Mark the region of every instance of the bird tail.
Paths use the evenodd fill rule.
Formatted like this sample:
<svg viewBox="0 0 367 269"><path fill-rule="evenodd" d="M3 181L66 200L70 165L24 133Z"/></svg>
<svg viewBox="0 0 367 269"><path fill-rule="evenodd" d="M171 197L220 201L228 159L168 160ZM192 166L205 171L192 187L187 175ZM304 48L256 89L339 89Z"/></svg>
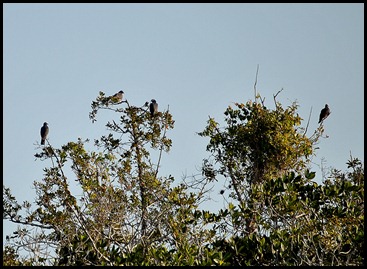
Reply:
<svg viewBox="0 0 367 269"><path fill-rule="evenodd" d="M45 143L45 139L41 139L41 145L44 145Z"/></svg>

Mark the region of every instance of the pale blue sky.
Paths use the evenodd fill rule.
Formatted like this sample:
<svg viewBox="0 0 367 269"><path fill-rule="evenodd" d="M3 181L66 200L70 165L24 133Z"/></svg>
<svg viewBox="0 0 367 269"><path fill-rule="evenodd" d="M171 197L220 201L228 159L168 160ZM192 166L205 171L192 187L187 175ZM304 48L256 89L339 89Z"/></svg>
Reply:
<svg viewBox="0 0 367 269"><path fill-rule="evenodd" d="M332 112L324 124L328 139L321 139L314 162L317 179L321 179L321 171L317 166L325 159L325 165L344 170L351 150L354 157L364 159L364 4L170 4L3 4L3 167L3 182L19 200L34 200L33 180L42 180L43 168L51 162L35 161L36 141L40 142L40 128L45 120L50 124L49 140L55 148L81 137L93 140L106 133L105 122L110 119L117 119L117 115L101 110L94 125L89 119L90 105L101 90L110 95L122 89L130 104L141 105L155 97L161 110L169 107L176 122L175 129L167 134L174 140L171 152L163 156L161 176L172 174L179 182L183 175L197 174L203 158L210 156L205 150L208 140L195 134L204 129L209 115L222 123L224 109L235 102L245 102L253 98L253 88L257 65L260 66L257 88L265 99L265 104L273 108L273 94L284 88L278 99L285 107L297 99L300 105L299 113L306 124L310 109L313 108L308 134L316 129L320 111L327 102ZM212 203L212 211L222 206L221 196L217 195L218 186L212 195L219 203ZM10 225L4 221L4 234L11 233Z"/></svg>

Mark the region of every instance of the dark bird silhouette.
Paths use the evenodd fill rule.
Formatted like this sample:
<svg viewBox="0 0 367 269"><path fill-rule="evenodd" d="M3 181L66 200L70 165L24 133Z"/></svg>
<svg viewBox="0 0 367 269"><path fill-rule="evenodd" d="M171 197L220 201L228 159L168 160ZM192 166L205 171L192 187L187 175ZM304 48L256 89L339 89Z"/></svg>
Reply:
<svg viewBox="0 0 367 269"><path fill-rule="evenodd" d="M114 103L120 103L122 101L124 93L121 89L120 91L112 96L111 97L111 101Z"/></svg>
<svg viewBox="0 0 367 269"><path fill-rule="evenodd" d="M149 106L151 115L152 116L158 112L158 104L155 99L152 99L150 104L150 108Z"/></svg>
<svg viewBox="0 0 367 269"><path fill-rule="evenodd" d="M46 122L44 122L43 126L42 126L40 131L41 137L41 145L44 145L45 143L45 141L49 132L49 130L48 123Z"/></svg>
<svg viewBox="0 0 367 269"><path fill-rule="evenodd" d="M319 122L317 123L320 123L327 118L330 114L331 113L329 108L327 104L326 104L324 108L321 110L319 118Z"/></svg>

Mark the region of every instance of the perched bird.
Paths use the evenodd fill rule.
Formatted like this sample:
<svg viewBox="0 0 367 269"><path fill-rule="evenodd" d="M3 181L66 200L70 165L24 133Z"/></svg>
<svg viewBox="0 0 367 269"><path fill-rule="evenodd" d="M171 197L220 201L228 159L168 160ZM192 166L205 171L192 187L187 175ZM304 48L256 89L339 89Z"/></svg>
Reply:
<svg viewBox="0 0 367 269"><path fill-rule="evenodd" d="M45 141L49 132L49 130L48 123L46 122L44 122L43 126L42 126L40 131L41 137L41 145L44 145L45 143Z"/></svg>
<svg viewBox="0 0 367 269"><path fill-rule="evenodd" d="M124 92L121 89L120 91L112 96L111 97L111 101L114 103L120 103L122 101Z"/></svg>
<svg viewBox="0 0 367 269"><path fill-rule="evenodd" d="M320 123L327 118L330 114L330 110L327 104L326 104L324 108L321 110L319 118L319 122L317 123Z"/></svg>
<svg viewBox="0 0 367 269"><path fill-rule="evenodd" d="M150 104L150 108L149 106L151 115L152 116L158 112L158 104L155 99L152 99Z"/></svg>

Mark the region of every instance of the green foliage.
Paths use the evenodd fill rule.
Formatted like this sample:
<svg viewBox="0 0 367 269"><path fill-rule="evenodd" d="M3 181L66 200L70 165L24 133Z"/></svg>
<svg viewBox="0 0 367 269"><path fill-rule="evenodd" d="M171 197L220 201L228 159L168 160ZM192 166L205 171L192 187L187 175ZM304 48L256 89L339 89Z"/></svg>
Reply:
<svg viewBox="0 0 367 269"><path fill-rule="evenodd" d="M215 248L226 253L232 253L225 262L234 265L334 265L362 264L362 247L360 240L363 228L363 189L362 185L364 174L361 162L355 159L348 162L348 167L353 169L352 173L335 175L336 181L328 180L322 186L312 181L316 176L315 172L311 172L306 168L314 151L314 146L322 135L323 129L319 127L310 138L306 137L304 129L300 127L301 119L296 112L298 106L294 103L285 110L277 101L274 111L267 108L262 104L250 102L243 104L236 103L236 108L228 107L224 114L226 126L220 128L218 123L212 118L208 119L207 127L199 135L210 138L207 149L211 154L212 159L205 159L203 165L203 174L209 181L217 181L222 177L230 184L226 187L231 191L229 197L237 201L237 206L230 202L227 209L219 211L218 216L210 216L217 221L215 227L220 227L224 236L215 243ZM348 215L346 210L352 203L353 213ZM337 178L351 178L340 183ZM341 233L346 239L341 239ZM337 232L332 231L336 228Z"/></svg>
<svg viewBox="0 0 367 269"><path fill-rule="evenodd" d="M224 113L227 126L221 129L215 119L209 118L207 127L198 135L211 138L206 150L213 154L214 161L220 164L217 174L228 176L238 182L259 182L271 178L281 176L289 170L302 171L305 167L308 160L307 158L313 154L312 142L304 135L300 133L303 129L298 127L301 122L301 118L296 112L298 106L295 102L285 110L278 102L275 110L271 110L258 103L254 103L250 101L245 104L240 103L236 103L236 110L229 106ZM213 168L208 161L204 166L204 173L212 179L214 179Z"/></svg>
<svg viewBox="0 0 367 269"><path fill-rule="evenodd" d="M10 246L5 246L5 247L3 250L3 266L30 266L35 264L35 261L21 259L14 248Z"/></svg>
<svg viewBox="0 0 367 269"><path fill-rule="evenodd" d="M119 118L106 123L109 133L93 141L97 151L87 150L89 140L69 142L59 148L42 147L36 158L50 161L51 165L45 168L43 181L34 182L37 197L34 204L27 202L19 203L8 188L3 185L3 219L22 225L11 236L7 236L7 243L3 249L3 265L59 265L72 266L105 265L158 266L187 265L191 266L228 265L236 266L255 265L263 266L308 265L362 265L364 261L364 169L361 161L352 157L347 163L348 172L333 170L329 178L321 184L316 184L317 174L307 168L310 156L314 155L314 147L323 132L322 126L318 128L312 137L306 137L295 103L285 109L277 102L274 110L268 109L263 104L248 102L244 104L236 103L236 108L228 107L224 114L226 126L220 128L214 119L210 118L205 129L199 135L210 139L207 148L213 159L204 159L201 179L193 178L191 182L184 180L178 184L172 176L159 176L159 169L163 153L171 150L172 142L167 136L167 132L174 127L174 121L169 111L163 111L151 116L146 105L139 107L130 105L127 100L117 103L102 92L92 104L91 121L96 121L97 112L102 109L116 112ZM200 203L207 199L208 183L215 183L224 179L229 181L230 198L227 205L215 212L200 209ZM152 163L151 154L158 154L158 162ZM25 258L20 255L21 251L29 253Z"/></svg>
<svg viewBox="0 0 367 269"><path fill-rule="evenodd" d="M229 238L218 239L213 246L213 250L228 254L224 262L236 266L253 265L362 265L364 261L363 257L364 247L364 186L352 182L365 174L356 174L352 177L342 180L336 178L328 180L323 184L319 185L306 176L314 175L307 170L305 177L291 173L281 178L273 179L267 182L252 186L253 199L263 203L262 211L256 211L257 231L250 234L242 232ZM244 210L229 203L227 211L222 211L217 215L222 217L223 226L238 226L242 220L250 216L248 208ZM362 172L361 163L355 169Z"/></svg>
<svg viewBox="0 0 367 269"><path fill-rule="evenodd" d="M114 105L101 92L96 101L92 102L91 120L95 122L98 109L108 109L119 114L119 122L113 120L105 125L112 132L95 140L95 146L104 150L99 152L89 151L84 147L88 141L69 142L60 148L44 147L35 156L42 160L51 160L52 166L44 169L44 180L34 183L37 194L36 206L33 210L29 207L24 218L18 213L24 208L16 202L8 189L4 188L4 210L11 221L31 226L37 224L42 230L34 244L53 246L58 258L53 263L59 265L84 265L153 264L158 261L149 258L150 253L155 253L155 246L162 245L162 254L164 249L183 248L181 244L191 245L193 240L204 240L205 232L195 229L198 222L194 223L190 215L196 208L201 198L194 193L188 192L185 184L172 188L174 180L172 176L164 177L158 176L162 153L170 150L173 142L165 135L175 124L169 111L162 111L151 117L147 107L131 106L127 101ZM31 231L25 229L22 236L12 238L20 247L26 239L32 241ZM158 163L152 163L150 155L158 151ZM35 256L47 255L47 253L40 253Z"/></svg>
<svg viewBox="0 0 367 269"><path fill-rule="evenodd" d="M300 172L305 169L313 152L313 142L300 131L306 132L300 127L301 117L296 113L298 105L294 103L285 109L277 101L275 110L268 109L262 104L250 101L245 104L235 102L236 108L228 107L224 113L226 126L220 128L218 123L210 117L206 128L198 135L211 138L206 148L211 153L212 159L205 159L203 165L203 174L209 181L218 180L218 176L222 176L225 180L229 181L230 197L238 201L242 212L247 216L237 223L237 228L242 228L251 233L256 229L256 217L254 213L249 214L244 210L245 206L252 212L261 211L263 206L261 201L256 200L252 191L252 185L266 182L274 178L281 177L290 171Z"/></svg>

